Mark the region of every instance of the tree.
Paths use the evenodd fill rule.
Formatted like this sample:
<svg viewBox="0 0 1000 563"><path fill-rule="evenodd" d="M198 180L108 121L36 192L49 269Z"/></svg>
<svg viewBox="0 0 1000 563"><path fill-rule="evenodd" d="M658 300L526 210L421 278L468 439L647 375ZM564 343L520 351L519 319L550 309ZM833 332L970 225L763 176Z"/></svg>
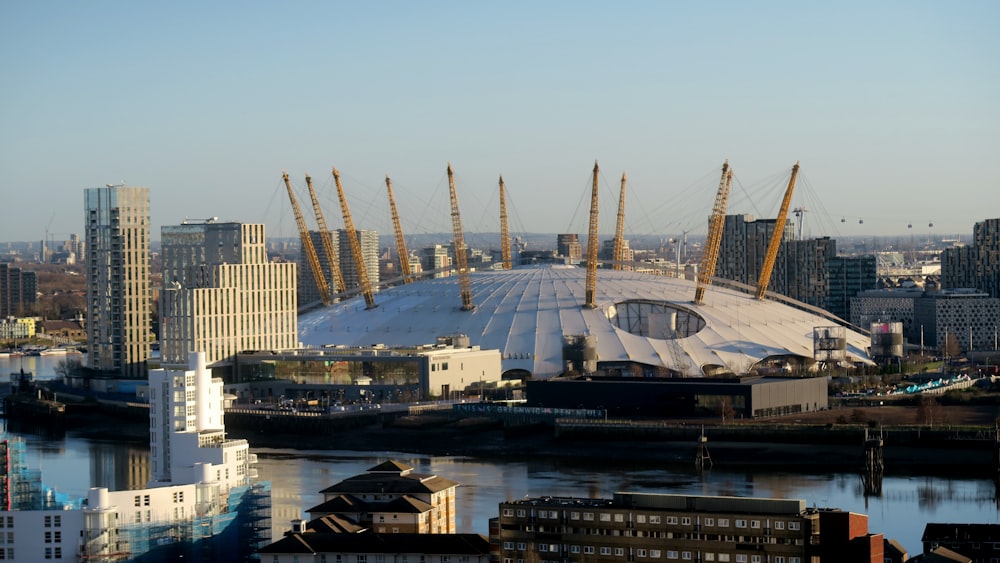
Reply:
<svg viewBox="0 0 1000 563"><path fill-rule="evenodd" d="M921 395L919 402L916 416L918 424L926 424L933 427L934 420L938 410L938 402L934 397L927 395Z"/></svg>

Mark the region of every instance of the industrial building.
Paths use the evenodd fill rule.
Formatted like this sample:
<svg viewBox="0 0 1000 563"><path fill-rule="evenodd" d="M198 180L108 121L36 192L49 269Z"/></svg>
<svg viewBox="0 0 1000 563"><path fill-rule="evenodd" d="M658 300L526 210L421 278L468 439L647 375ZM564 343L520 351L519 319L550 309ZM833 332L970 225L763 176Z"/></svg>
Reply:
<svg viewBox="0 0 1000 563"><path fill-rule="evenodd" d="M190 369L150 371L150 452L152 477L144 489L110 491L103 487L91 487L86 499L63 499L42 488L40 473L28 472L14 450L15 463L6 465L0 479L9 509L0 511L0 518L8 532L2 550L6 559L29 561L55 560L110 563L137 560L152 562L195 561L243 561L270 540L270 483L256 481L256 470L250 466L257 460L246 441L227 439L223 422L222 380L212 378L203 353L193 353Z"/></svg>
<svg viewBox="0 0 1000 563"><path fill-rule="evenodd" d="M295 279L296 265L292 263L274 263L269 261L266 253L264 225L211 220L162 227L163 288L161 294L161 352L163 366L186 366L189 352L204 351L209 367L233 366L237 352L248 350L293 348L297 343Z"/></svg>
<svg viewBox="0 0 1000 563"><path fill-rule="evenodd" d="M555 379L540 381L528 381L526 390L527 406L559 408L580 408L605 410L609 416L634 418L639 417L661 418L716 417L721 411L736 419L747 419L813 412L828 409L828 379L823 377L800 378L756 377L730 378L679 378L657 379L631 377L621 378L588 378L578 379Z"/></svg>
<svg viewBox="0 0 1000 563"><path fill-rule="evenodd" d="M145 379L152 340L150 296L150 213L148 188L109 185L85 190L85 201L87 301L87 327L88 368L125 379Z"/></svg>
<svg viewBox="0 0 1000 563"><path fill-rule="evenodd" d="M470 273L471 310L463 310L459 277L429 279L382 290L376 307L368 310L357 297L299 316L300 342L317 349L327 345L407 347L422 346L437 335L467 334L471 346L500 350L503 371L507 376L549 378L584 366L572 365L575 355L566 340L581 337L594 352L590 358L598 369L603 362L627 362L642 370L685 376L728 373L742 375L789 360L797 364L815 364L813 329L843 323L822 310L792 301L759 300L745 290L711 285L702 305L691 303L697 287L695 281L610 269L596 270L595 308L585 307L586 268L563 265L541 265ZM868 363L869 336L848 328L843 341L846 363Z"/></svg>
<svg viewBox="0 0 1000 563"><path fill-rule="evenodd" d="M740 563L815 563L855 561L882 562L885 542L882 534L869 534L866 515L831 509L808 508L804 500L650 494L618 492L611 498L534 497L502 502L499 517L491 522L491 539L499 548L499 561L510 563L517 561L581 561L596 562L633 561L714 561Z"/></svg>

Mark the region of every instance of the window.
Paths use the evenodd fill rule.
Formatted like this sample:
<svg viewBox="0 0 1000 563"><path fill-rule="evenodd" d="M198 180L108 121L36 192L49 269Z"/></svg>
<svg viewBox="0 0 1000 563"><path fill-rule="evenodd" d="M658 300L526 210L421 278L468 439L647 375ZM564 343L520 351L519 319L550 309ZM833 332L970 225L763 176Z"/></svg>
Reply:
<svg viewBox="0 0 1000 563"><path fill-rule="evenodd" d="M650 523L653 524L660 524L661 522L661 517L658 515L651 515L649 518Z"/></svg>
<svg viewBox="0 0 1000 563"><path fill-rule="evenodd" d="M667 553L667 559L677 559L679 555L680 554L676 551L672 550L668 550Z"/></svg>
<svg viewBox="0 0 1000 563"><path fill-rule="evenodd" d="M579 520L580 516L580 513L578 512L571 512L570 515L570 519L573 520Z"/></svg>
<svg viewBox="0 0 1000 563"><path fill-rule="evenodd" d="M592 546L584 546L584 554L594 554L596 549Z"/></svg>
<svg viewBox="0 0 1000 563"><path fill-rule="evenodd" d="M636 522L639 523L645 523L646 521L646 516L641 514L637 515L636 516Z"/></svg>
<svg viewBox="0 0 1000 563"><path fill-rule="evenodd" d="M51 516L45 516L44 519L44 526L47 527L51 527Z"/></svg>
<svg viewBox="0 0 1000 563"><path fill-rule="evenodd" d="M601 522L610 522L611 520L611 514L609 513L600 513L599 517Z"/></svg>
<svg viewBox="0 0 1000 563"><path fill-rule="evenodd" d="M661 557L661 551L656 549L651 549L649 552L651 558L657 558Z"/></svg>
<svg viewBox="0 0 1000 563"><path fill-rule="evenodd" d="M526 543L524 542L519 542L517 545L517 549L521 551L524 551L526 548Z"/></svg>
<svg viewBox="0 0 1000 563"><path fill-rule="evenodd" d="M685 560L691 560L692 558L692 553L688 551L684 551L683 553L682 551L682 559Z"/></svg>
<svg viewBox="0 0 1000 563"><path fill-rule="evenodd" d="M513 509L508 508L504 508L502 512L502 515L506 517L513 517L514 513Z"/></svg>
<svg viewBox="0 0 1000 563"><path fill-rule="evenodd" d="M704 521L705 526L714 526L714 518L705 518Z"/></svg>
<svg viewBox="0 0 1000 563"><path fill-rule="evenodd" d="M614 550L614 555L617 556L623 556L624 554L624 548L618 547L617 546Z"/></svg>
<svg viewBox="0 0 1000 563"><path fill-rule="evenodd" d="M718 526L721 527L729 527L729 520L720 518L718 521Z"/></svg>
<svg viewBox="0 0 1000 563"><path fill-rule="evenodd" d="M600 554L603 555L611 555L611 548L609 547L601 547L600 550Z"/></svg>
<svg viewBox="0 0 1000 563"><path fill-rule="evenodd" d="M707 552L703 553L703 560L709 562L714 562L715 560L715 554L711 552Z"/></svg>
<svg viewBox="0 0 1000 563"><path fill-rule="evenodd" d="M735 526L738 528L746 528L747 526L747 521L742 519L737 519L735 522Z"/></svg>
<svg viewBox="0 0 1000 563"><path fill-rule="evenodd" d="M54 541L56 543L61 543L61 531L55 531L53 535Z"/></svg>
<svg viewBox="0 0 1000 563"><path fill-rule="evenodd" d="M143 502L144 502L144 506L149 506L150 504L150 495L144 495Z"/></svg>
<svg viewBox="0 0 1000 563"><path fill-rule="evenodd" d="M646 557L646 550L640 548L636 550L637 557Z"/></svg>
<svg viewBox="0 0 1000 563"><path fill-rule="evenodd" d="M681 522L682 525L690 525L691 523L691 518L689 517L682 517Z"/></svg>
<svg viewBox="0 0 1000 563"><path fill-rule="evenodd" d="M668 516L666 519L666 523L669 525L678 523L678 518L675 516Z"/></svg>
<svg viewBox="0 0 1000 563"><path fill-rule="evenodd" d="M791 530L796 531L800 530L800 523L798 522L789 522L788 525L788 529Z"/></svg>
<svg viewBox="0 0 1000 563"><path fill-rule="evenodd" d="M525 517L526 515L526 510L522 509L518 509L517 512L517 516L520 517Z"/></svg>
<svg viewBox="0 0 1000 563"><path fill-rule="evenodd" d="M624 522L624 514L618 513L614 515L614 521L617 522Z"/></svg>
<svg viewBox="0 0 1000 563"><path fill-rule="evenodd" d="M774 563L785 563L785 557L783 556L775 556L774 561Z"/></svg>
<svg viewBox="0 0 1000 563"><path fill-rule="evenodd" d="M760 527L760 521L758 520L751 520L750 523L750 527L753 529L759 529Z"/></svg>
<svg viewBox="0 0 1000 563"><path fill-rule="evenodd" d="M751 563L761 563L762 561L762 556L758 555L752 555L751 558Z"/></svg>
<svg viewBox="0 0 1000 563"><path fill-rule="evenodd" d="M736 563L747 563L748 559L747 560L747 555L743 554L737 554L736 553L735 558Z"/></svg>
<svg viewBox="0 0 1000 563"><path fill-rule="evenodd" d="M134 498L134 506L139 507L137 506L141 506L141 497L138 495L137 494Z"/></svg>
<svg viewBox="0 0 1000 563"><path fill-rule="evenodd" d="M719 562L728 563L730 560L730 554L721 553L719 554L718 555L718 560Z"/></svg>
<svg viewBox="0 0 1000 563"><path fill-rule="evenodd" d="M580 553L580 546L576 545L572 545L570 549L571 554L576 554Z"/></svg>
<svg viewBox="0 0 1000 563"><path fill-rule="evenodd" d="M48 531L46 531L44 535L45 541L45 543L52 543L52 533Z"/></svg>
<svg viewBox="0 0 1000 563"><path fill-rule="evenodd" d="M782 521L775 521L773 525L774 525L775 530L783 530L784 528L784 522Z"/></svg>
<svg viewBox="0 0 1000 563"><path fill-rule="evenodd" d="M801 559L798 557L788 557L789 563L801 563Z"/></svg>
<svg viewBox="0 0 1000 563"><path fill-rule="evenodd" d="M511 550L514 549L514 544L513 542L505 541L507 542L503 542L503 549L507 550Z"/></svg>
<svg viewBox="0 0 1000 563"><path fill-rule="evenodd" d="M587 521L593 521L594 519L594 515L595 514L587 512L589 513L584 513L584 520Z"/></svg>
<svg viewBox="0 0 1000 563"><path fill-rule="evenodd" d="M357 558L357 563L367 563L367 555L358 555Z"/></svg>
<svg viewBox="0 0 1000 563"><path fill-rule="evenodd" d="M60 515L56 515L54 516L53 517L53 526L56 527L61 527L61 517Z"/></svg>
<svg viewBox="0 0 1000 563"><path fill-rule="evenodd" d="M44 558L47 559L52 559L52 548L48 547L46 547L44 553Z"/></svg>
<svg viewBox="0 0 1000 563"><path fill-rule="evenodd" d="M61 547L55 547L54 550L54 558L57 559L61 559L62 557L62 552Z"/></svg>

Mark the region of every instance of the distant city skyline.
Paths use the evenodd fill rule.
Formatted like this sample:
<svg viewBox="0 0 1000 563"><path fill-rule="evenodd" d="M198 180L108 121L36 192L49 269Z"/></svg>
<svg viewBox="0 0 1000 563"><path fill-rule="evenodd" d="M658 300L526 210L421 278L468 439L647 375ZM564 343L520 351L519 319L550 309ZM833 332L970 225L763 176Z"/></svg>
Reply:
<svg viewBox="0 0 1000 563"><path fill-rule="evenodd" d="M613 233L621 173L629 174L625 235L704 234L723 160L729 158L737 176L728 212L774 217L791 164L801 160L802 172L793 205L806 208L804 236L927 236L971 233L974 223L1000 214L997 180L989 165L1000 150L998 39L999 4L986 1L807 4L778 1L759 3L680 3L512 2L490 5L437 2L246 4L5 3L0 9L0 63L9 86L0 93L0 198L3 204L0 241L63 240L83 230L81 191L110 183L149 188L153 239L162 227L198 216L267 224L269 238L294 237L297 231L280 180L284 169L304 196L304 175L312 174L332 229L342 227L329 170L340 169L357 228L392 233L383 179L389 173L407 235L450 231L446 164L454 165L463 224L468 232L498 231L497 178L504 175L512 233L586 233L592 163L601 163L601 234Z"/></svg>

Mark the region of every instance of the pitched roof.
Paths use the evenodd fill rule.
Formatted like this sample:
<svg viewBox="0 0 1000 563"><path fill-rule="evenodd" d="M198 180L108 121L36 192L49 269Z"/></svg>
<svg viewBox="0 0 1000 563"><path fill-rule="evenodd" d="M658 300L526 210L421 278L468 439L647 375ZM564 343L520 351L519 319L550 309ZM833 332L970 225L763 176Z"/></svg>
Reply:
<svg viewBox="0 0 1000 563"><path fill-rule="evenodd" d="M390 473L370 472L348 478L319 492L326 494L405 494L434 493L459 485L459 483L438 476L408 472L404 473Z"/></svg>
<svg viewBox="0 0 1000 563"><path fill-rule="evenodd" d="M305 534L291 534L259 550L258 553L273 554L364 553L446 555L488 555L490 551L489 539L479 534L348 534L326 533L307 533Z"/></svg>
<svg viewBox="0 0 1000 563"><path fill-rule="evenodd" d="M363 527L340 515L334 514L328 514L308 522L305 527L308 532L319 533L359 533L364 531L368 528Z"/></svg>
<svg viewBox="0 0 1000 563"><path fill-rule="evenodd" d="M388 460L367 470L369 472L380 472L403 473L412 471L415 468L394 460Z"/></svg>
<svg viewBox="0 0 1000 563"><path fill-rule="evenodd" d="M956 542L972 541L977 542L1000 542L1000 524L939 523L926 523L921 542L941 541Z"/></svg>
<svg viewBox="0 0 1000 563"><path fill-rule="evenodd" d="M943 547L939 547L924 555L923 561L926 563L971 563L973 559Z"/></svg>
<svg viewBox="0 0 1000 563"><path fill-rule="evenodd" d="M422 513L430 511L433 507L428 503L408 495L405 495L384 501L365 501L350 495L343 494L306 510L307 513L339 514L360 513L366 512L371 513L381 512L408 513Z"/></svg>

